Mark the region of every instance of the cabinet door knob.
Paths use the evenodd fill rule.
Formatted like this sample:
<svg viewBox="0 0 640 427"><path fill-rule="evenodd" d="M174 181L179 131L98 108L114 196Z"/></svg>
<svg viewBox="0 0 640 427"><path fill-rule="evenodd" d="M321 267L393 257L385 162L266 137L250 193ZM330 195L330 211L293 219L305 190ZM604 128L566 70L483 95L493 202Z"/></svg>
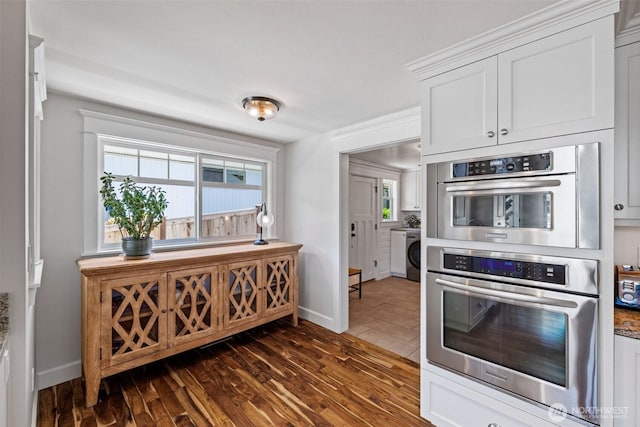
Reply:
<svg viewBox="0 0 640 427"><path fill-rule="evenodd" d="M489 138L493 138L495 136L495 132L493 131L489 131L488 130L487 135Z"/></svg>
<svg viewBox="0 0 640 427"><path fill-rule="evenodd" d="M500 135L506 135L510 132L505 128L502 128L500 131Z"/></svg>
<svg viewBox="0 0 640 427"><path fill-rule="evenodd" d="M166 313L168 311L166 309L162 309L162 313Z"/></svg>
<svg viewBox="0 0 640 427"><path fill-rule="evenodd" d="M617 204L615 204L614 208L616 211L620 211L624 209L624 205L619 203Z"/></svg>

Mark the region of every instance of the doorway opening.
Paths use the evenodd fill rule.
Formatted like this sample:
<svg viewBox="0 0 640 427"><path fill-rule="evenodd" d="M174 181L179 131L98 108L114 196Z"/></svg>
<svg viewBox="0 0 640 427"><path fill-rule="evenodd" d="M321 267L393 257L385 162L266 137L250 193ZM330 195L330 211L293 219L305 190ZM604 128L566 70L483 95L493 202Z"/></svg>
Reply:
<svg viewBox="0 0 640 427"><path fill-rule="evenodd" d="M341 188L349 191L345 201L348 206L343 210L348 216L347 235L341 237L348 242L348 267L362 269L362 299L357 292L340 294L349 300L340 305L347 312L342 315L348 318L349 326L346 332L415 361L419 361L420 297L420 282L406 280L406 274L399 274L391 268L392 252L395 259L407 260L406 248L391 247L391 229L407 226L402 221L408 215L421 216L414 200L408 205L402 203L407 196L403 191L402 182L405 174L419 170L421 161L419 140L390 144L380 148L348 153L346 172L342 176Z"/></svg>

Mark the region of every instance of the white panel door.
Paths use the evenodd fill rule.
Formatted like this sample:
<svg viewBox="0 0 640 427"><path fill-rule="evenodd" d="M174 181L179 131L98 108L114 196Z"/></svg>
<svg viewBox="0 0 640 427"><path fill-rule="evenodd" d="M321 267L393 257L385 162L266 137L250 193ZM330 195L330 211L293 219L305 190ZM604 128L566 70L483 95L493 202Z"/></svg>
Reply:
<svg viewBox="0 0 640 427"><path fill-rule="evenodd" d="M588 131L613 127L613 67L613 29L612 22L606 18L568 30L498 55L498 121L499 143L506 143Z"/></svg>
<svg viewBox="0 0 640 427"><path fill-rule="evenodd" d="M426 80L421 83L422 115L422 154L432 154L493 145L497 144L496 132L497 120L497 72L496 57L491 57Z"/></svg>
<svg viewBox="0 0 640 427"><path fill-rule="evenodd" d="M350 267L362 269L362 281L370 280L375 278L376 271L375 267L377 251L376 238L378 217L377 213L379 204L377 198L377 179L352 175L350 179L349 201L350 219Z"/></svg>
<svg viewBox="0 0 640 427"><path fill-rule="evenodd" d="M632 44L624 46L616 49L615 84L616 99L615 116L615 184L614 189L615 219L640 219L640 163L640 42Z"/></svg>

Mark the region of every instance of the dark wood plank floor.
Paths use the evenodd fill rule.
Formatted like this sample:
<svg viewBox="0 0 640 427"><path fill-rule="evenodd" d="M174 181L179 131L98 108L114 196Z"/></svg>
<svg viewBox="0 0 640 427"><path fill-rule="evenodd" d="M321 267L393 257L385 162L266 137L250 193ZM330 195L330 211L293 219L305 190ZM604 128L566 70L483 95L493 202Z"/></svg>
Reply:
<svg viewBox="0 0 640 427"><path fill-rule="evenodd" d="M298 328L291 327L287 321L280 321L246 332L207 348L194 350L105 379L98 404L88 410L84 405L84 394L81 380L77 379L40 391L37 426L267 426L432 426L419 417L419 365L349 334L336 334L302 319Z"/></svg>

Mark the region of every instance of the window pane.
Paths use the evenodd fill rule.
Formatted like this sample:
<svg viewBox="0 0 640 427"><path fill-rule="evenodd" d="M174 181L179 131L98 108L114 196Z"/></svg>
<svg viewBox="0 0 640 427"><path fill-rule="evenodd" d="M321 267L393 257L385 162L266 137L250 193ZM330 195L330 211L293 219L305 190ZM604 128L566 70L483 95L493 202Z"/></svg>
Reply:
<svg viewBox="0 0 640 427"><path fill-rule="evenodd" d="M225 182L232 184L245 184L246 182L245 170L243 168L242 170L238 169L227 169L227 175L226 173L227 181Z"/></svg>
<svg viewBox="0 0 640 427"><path fill-rule="evenodd" d="M395 180L390 180L384 179L382 185L382 196L381 200L382 208L382 220L394 221L397 220L397 202L396 191L397 185Z"/></svg>
<svg viewBox="0 0 640 427"><path fill-rule="evenodd" d="M202 188L202 211L203 215L201 227L201 237L227 237L255 235L256 229L256 205L261 203L263 198L262 190L214 187Z"/></svg>
<svg viewBox="0 0 640 427"><path fill-rule="evenodd" d="M158 186L164 190L168 203L168 207L165 213L166 225L165 240L175 239L195 239L195 191L193 186L163 185Z"/></svg>
<svg viewBox="0 0 640 427"><path fill-rule="evenodd" d="M254 170L247 168L246 173L246 184L249 185L262 185L262 169L261 166L259 170Z"/></svg>
<svg viewBox="0 0 640 427"><path fill-rule="evenodd" d="M224 162L220 160L212 159L203 159L202 164L202 180L206 182L216 182L220 183L224 182Z"/></svg>
<svg viewBox="0 0 640 427"><path fill-rule="evenodd" d="M104 172L108 172L117 175L128 176L126 175L137 176L138 174L137 150L133 149L114 146L105 145L104 150Z"/></svg>
<svg viewBox="0 0 640 427"><path fill-rule="evenodd" d="M190 156L184 156L180 155L170 154L169 173L169 178L175 180L187 180L191 181L194 180L194 176L195 158Z"/></svg>
<svg viewBox="0 0 640 427"><path fill-rule="evenodd" d="M156 185L165 191L165 196L168 202L168 206L165 212L165 223L158 226L152 233L152 237L158 241L163 240L195 238L195 191L193 186L188 186L168 185L165 184L161 185ZM118 228L109 217L108 211L105 211L104 216L105 223L104 232L104 244L116 243L120 243L121 239L121 235ZM114 182L114 188L118 189L122 182Z"/></svg>
<svg viewBox="0 0 640 427"><path fill-rule="evenodd" d="M140 150L140 176L147 177L164 179L168 178L168 154L164 153Z"/></svg>

